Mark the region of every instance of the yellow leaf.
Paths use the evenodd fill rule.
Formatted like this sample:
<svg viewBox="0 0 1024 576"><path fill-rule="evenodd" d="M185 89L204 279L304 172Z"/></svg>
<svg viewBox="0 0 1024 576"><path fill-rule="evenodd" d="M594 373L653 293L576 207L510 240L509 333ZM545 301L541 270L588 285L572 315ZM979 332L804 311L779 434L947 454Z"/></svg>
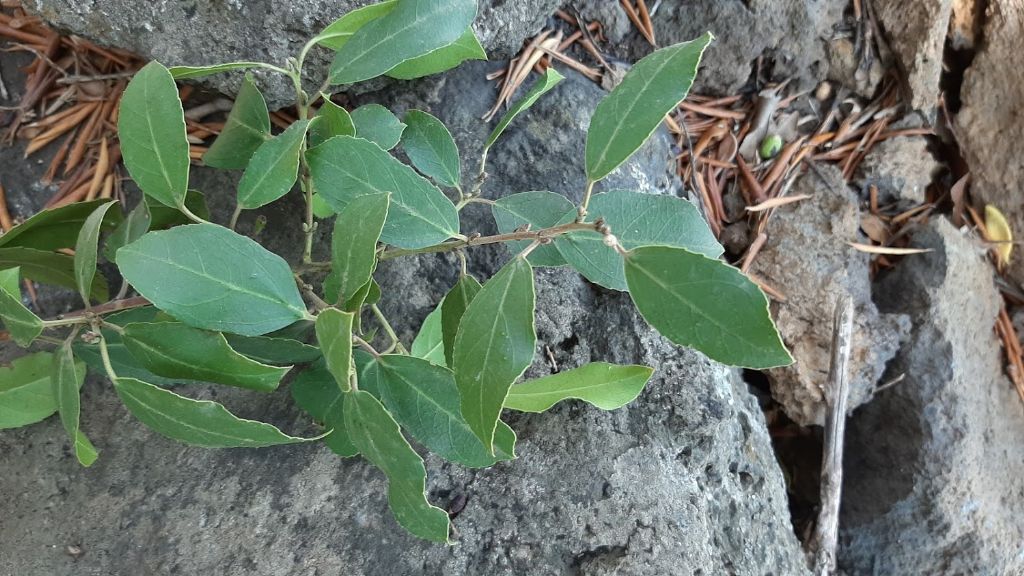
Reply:
<svg viewBox="0 0 1024 576"><path fill-rule="evenodd" d="M1004 266L1009 264L1011 254L1013 246L1013 235L1007 220L1001 211L993 205L989 204L985 206L985 226L987 230L990 242L996 243L993 248L998 257L1000 267Z"/></svg>

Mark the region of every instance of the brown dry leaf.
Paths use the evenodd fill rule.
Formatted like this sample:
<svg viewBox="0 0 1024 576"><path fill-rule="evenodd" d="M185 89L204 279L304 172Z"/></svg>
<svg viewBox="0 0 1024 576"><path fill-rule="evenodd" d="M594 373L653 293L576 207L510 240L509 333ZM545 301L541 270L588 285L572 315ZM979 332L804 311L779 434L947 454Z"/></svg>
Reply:
<svg viewBox="0 0 1024 576"><path fill-rule="evenodd" d="M747 206L745 209L749 212L759 212L775 208L789 204L812 198L812 195L803 194L791 196L773 198L762 202L753 206Z"/></svg>
<svg viewBox="0 0 1024 576"><path fill-rule="evenodd" d="M889 232L887 225L877 216L873 214L866 214L861 217L860 227L870 239L880 244L884 244L888 240Z"/></svg>
<svg viewBox="0 0 1024 576"><path fill-rule="evenodd" d="M992 204L985 205L985 227L987 231L987 239L991 242L996 243L993 249L998 258L999 267L1003 267L1009 264L1013 246L1013 236L1012 231L1007 220L1001 211Z"/></svg>

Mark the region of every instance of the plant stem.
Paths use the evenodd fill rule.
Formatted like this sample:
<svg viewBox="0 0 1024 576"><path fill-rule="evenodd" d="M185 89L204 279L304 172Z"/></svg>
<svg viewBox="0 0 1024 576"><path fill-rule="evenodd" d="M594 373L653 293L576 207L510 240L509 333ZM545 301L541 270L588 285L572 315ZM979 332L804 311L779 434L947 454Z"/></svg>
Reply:
<svg viewBox="0 0 1024 576"><path fill-rule="evenodd" d="M404 347L387 319L377 305L374 304L370 306L373 313L392 342L390 346L385 352L385 354L397 349L400 354L408 354L407 350Z"/></svg>
<svg viewBox="0 0 1024 576"><path fill-rule="evenodd" d="M201 218L193 213L183 204L177 208L184 214L184 215L195 223L204 224L209 222Z"/></svg>
<svg viewBox="0 0 1024 576"><path fill-rule="evenodd" d="M238 220L243 210L242 205L238 204L235 209L230 219L228 228L233 231L235 230Z"/></svg>
<svg viewBox="0 0 1024 576"><path fill-rule="evenodd" d="M354 342L363 349L377 359L381 355L373 346L357 335L353 334L352 337Z"/></svg>
<svg viewBox="0 0 1024 576"><path fill-rule="evenodd" d="M447 241L436 245L415 249L402 249L386 250L380 254L379 259L384 260L418 254L448 252L471 246L485 245L520 240L538 240L542 241L575 231L591 231L600 233L597 224L573 222L535 231L528 230L496 235L471 237L466 240L457 240Z"/></svg>
<svg viewBox="0 0 1024 576"><path fill-rule="evenodd" d="M42 320L42 324L44 328L56 328L74 325L87 324L91 323L92 319L86 316L79 317L51 320Z"/></svg>
<svg viewBox="0 0 1024 576"><path fill-rule="evenodd" d="M300 152L300 185L304 193L306 213L305 214L304 231L305 237L302 261L305 265L312 261L312 256L313 238L316 228L316 223L314 219L313 202L313 188L309 168L305 156L305 144Z"/></svg>
<svg viewBox="0 0 1024 576"><path fill-rule="evenodd" d="M587 185L583 200L580 205L578 211L578 216L575 222L583 222L587 214L587 210L592 194L593 188L596 182L589 179Z"/></svg>
<svg viewBox="0 0 1024 576"><path fill-rule="evenodd" d="M116 383L118 377L113 369L108 350L105 338L103 338L101 331L96 331L100 338L99 341L101 356L104 368L108 376L112 383Z"/></svg>

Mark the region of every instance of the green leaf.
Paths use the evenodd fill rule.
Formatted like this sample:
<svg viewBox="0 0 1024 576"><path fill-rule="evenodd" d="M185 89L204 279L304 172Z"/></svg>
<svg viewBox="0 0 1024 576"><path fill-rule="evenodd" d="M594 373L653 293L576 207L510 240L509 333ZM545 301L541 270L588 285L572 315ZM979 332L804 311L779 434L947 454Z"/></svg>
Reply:
<svg viewBox="0 0 1024 576"><path fill-rule="evenodd" d="M0 270L16 267L20 267L23 276L38 282L62 286L77 291L77 280L74 273L74 259L70 256L53 252L20 247L0 248ZM98 301L106 301L108 297L107 283L104 278L97 276L93 281L90 297Z"/></svg>
<svg viewBox="0 0 1024 576"><path fill-rule="evenodd" d="M261 144L254 154L240 181L238 189L238 206L247 209L255 209L270 203L284 196L295 184L298 173L300 153L304 140L309 121L301 120L293 124L281 134Z"/></svg>
<svg viewBox="0 0 1024 576"><path fill-rule="evenodd" d="M664 119L686 96L695 77L704 51L714 37L709 31L699 38L657 50L636 63L616 88L599 103L592 117L587 136L585 157L587 177L592 182L604 178L632 155L651 135Z"/></svg>
<svg viewBox="0 0 1024 576"><path fill-rule="evenodd" d="M356 136L370 141L378 145L384 150L389 150L395 147L401 139L402 134L406 127L395 115L386 108L378 104L367 104L354 109L351 114L351 119L354 126Z"/></svg>
<svg viewBox="0 0 1024 576"><path fill-rule="evenodd" d="M39 212L0 236L0 247L23 247L48 251L73 247L82 226L88 217L99 206L110 201L105 199L75 203ZM109 229L116 225L115 219L121 215L116 211L110 214L105 223Z"/></svg>
<svg viewBox="0 0 1024 576"><path fill-rule="evenodd" d="M534 325L534 308L535 300L533 270L523 257L516 257L502 268L480 291L468 306L459 325L453 352L453 366L460 395L462 414L470 427L488 450L492 451L496 425L508 391L514 381L519 378L532 361L536 344Z"/></svg>
<svg viewBox="0 0 1024 576"><path fill-rule="evenodd" d="M78 239L75 246L74 269L79 293L87 306L90 301L90 293L95 276L98 257L98 247L100 231L107 212L117 202L110 202L101 205L87 218L79 233Z"/></svg>
<svg viewBox="0 0 1024 576"><path fill-rule="evenodd" d="M414 166L422 173L440 184L450 187L458 187L461 177L461 172L459 151L455 142L448 130L440 120L425 112L418 110L409 110L403 118L407 126L402 137L403 148Z"/></svg>
<svg viewBox="0 0 1024 576"><path fill-rule="evenodd" d="M631 296L638 309L647 322L674 343L695 348L714 360L727 364L757 369L763 369L790 364L792 360L776 330L769 313L767 299L757 286L738 270L720 261L679 248L663 247L640 247L629 252L624 259L625 274Z"/></svg>
<svg viewBox="0 0 1024 576"><path fill-rule="evenodd" d="M332 64L329 77L332 84L352 84L384 74L399 64L455 42L471 24L476 14L476 0L449 0L443 3L432 0L402 0L386 14L360 27L338 51Z"/></svg>
<svg viewBox="0 0 1024 576"><path fill-rule="evenodd" d="M122 377L130 377L166 387L182 384L197 384L201 382L191 380L163 378L143 368L140 363L126 348L119 333L109 328L100 328L107 346L110 362L114 372ZM123 327L132 323L159 321L157 315L159 311L151 306L122 311L105 317L104 321ZM74 354L84 362L93 373L106 377L106 371L102 359L98 343L86 343L79 339L73 345Z"/></svg>
<svg viewBox="0 0 1024 576"><path fill-rule="evenodd" d="M285 261L250 239L214 224L193 224L159 232L150 232L135 242L118 250L116 259L122 275L142 295L156 306L181 321L194 327L234 333L246 336L258 336L282 328L307 317L308 313L295 284L291 270Z"/></svg>
<svg viewBox="0 0 1024 576"><path fill-rule="evenodd" d="M20 267L16 267L4 270L0 270L0 290L6 291L10 295L20 298L21 291L20 272Z"/></svg>
<svg viewBox="0 0 1024 576"><path fill-rule="evenodd" d="M16 267L2 272L6 275L11 272L10 277L4 278L3 286L0 286L0 317L3 321L12 339L20 346L27 347L40 335L43 329L42 320L22 304L19 277L20 268Z"/></svg>
<svg viewBox="0 0 1024 576"><path fill-rule="evenodd" d="M425 495L426 472L422 460L403 437L398 425L381 403L368 392L359 390L344 394L344 417L346 428L353 443L364 456L387 476L389 504L399 524L418 537L437 542L448 542L449 518L445 511L429 504Z"/></svg>
<svg viewBox="0 0 1024 576"><path fill-rule="evenodd" d="M346 109L332 102L325 94L323 100L316 117L316 121L311 123L309 130L311 147L315 147L333 137L342 135L355 136L356 132L352 117Z"/></svg>
<svg viewBox="0 0 1024 576"><path fill-rule="evenodd" d="M335 215L336 213L332 207L318 194L314 194L312 198L313 210L314 214L317 218L324 219Z"/></svg>
<svg viewBox="0 0 1024 576"><path fill-rule="evenodd" d="M338 288L337 292L325 294L329 302L347 302L370 280L376 265L376 253L377 243L388 214L389 194L374 194L356 197L339 214L335 222L332 242L331 273Z"/></svg>
<svg viewBox="0 0 1024 576"><path fill-rule="evenodd" d="M277 365L291 365L311 362L321 357L321 351L316 347L292 339L261 336L240 336L232 334L224 334L229 346L237 352L264 364Z"/></svg>
<svg viewBox="0 0 1024 576"><path fill-rule="evenodd" d="M124 164L132 177L145 194L170 207L182 207L187 193L190 156L183 111L176 84L169 71L158 62L152 61L136 73L122 95L118 120L118 132Z"/></svg>
<svg viewBox="0 0 1024 576"><path fill-rule="evenodd" d="M307 152L307 158L317 193L339 213L355 198L369 194L391 193L391 202L387 218L380 240L396 247L414 249L432 245L457 235L459 228L458 213L449 199L438 189L408 166L404 165L372 142L358 138L338 136Z"/></svg>
<svg viewBox="0 0 1024 576"><path fill-rule="evenodd" d="M159 322L155 323L130 323L125 326L122 341L130 353L145 369L165 378L203 381L267 392L275 390L283 377L291 368L269 366L248 358L232 349L222 334L193 328L179 322Z"/></svg>
<svg viewBox="0 0 1024 576"><path fill-rule="evenodd" d="M505 401L505 408L523 412L531 412L538 413L546 411L557 403L567 399L577 399L582 400L603 410L614 410L627 404L637 397L653 373L653 368L637 365L617 365L600 362L595 362L570 370L549 376L527 381L512 387Z"/></svg>
<svg viewBox="0 0 1024 576"><path fill-rule="evenodd" d="M251 75L247 73L222 130L203 157L204 164L211 167L225 169L244 169L260 145L271 137L271 127L268 109L264 98L256 86Z"/></svg>
<svg viewBox="0 0 1024 576"><path fill-rule="evenodd" d="M53 393L51 379L53 363L53 355L48 352L39 352L14 359L9 366L0 366L0 429L15 428L39 422L53 414L59 409ZM85 374L84 365L77 372L82 378L76 383L80 388Z"/></svg>
<svg viewBox="0 0 1024 576"><path fill-rule="evenodd" d="M264 66L264 64L259 62L245 61L240 61L203 66L173 66L168 69L172 77L176 80L195 79L230 71L255 68Z"/></svg>
<svg viewBox="0 0 1024 576"><path fill-rule="evenodd" d="M628 250L639 247L659 245L684 248L711 258L718 258L724 252L697 209L687 201L673 196L648 194L623 190L613 190L592 196L588 211L588 221L603 219L621 246ZM626 291L627 285L622 266L621 256L612 248L605 244L603 236L594 232L582 231L563 235L555 239L554 245L563 258L590 281L610 289ZM578 215L574 208L564 215L560 223L572 222Z"/></svg>
<svg viewBox="0 0 1024 576"><path fill-rule="evenodd" d="M416 357L400 355L384 355L370 361L361 371L359 380L364 389L371 385L378 392L381 400L397 422L417 440L431 451L448 460L470 467L488 467L499 461L514 458L515 433L503 423L498 424L501 432L495 434L495 455L491 455L466 423L460 412L460 399L452 371Z"/></svg>
<svg viewBox="0 0 1024 576"><path fill-rule="evenodd" d="M531 191L511 195L496 200L491 206L492 215L501 234L510 233L528 224L531 230L539 230L559 224L563 216L571 212L575 214L576 209L572 202L560 194L546 191ZM566 265L565 260L554 245L541 245L531 252L527 258L534 267L542 266L555 267ZM527 247L531 241L515 241L505 243L513 253L518 253Z"/></svg>
<svg viewBox="0 0 1024 576"><path fill-rule="evenodd" d="M387 76L402 80L409 80L439 73L451 69L468 60L487 60L486 53L474 33L473 29L469 26L455 42L399 64L387 72Z"/></svg>
<svg viewBox="0 0 1024 576"><path fill-rule="evenodd" d="M113 263L116 256L116 252L119 248L136 240L148 231L152 222L152 216L148 204L144 201L140 201L128 214L123 221L107 238L103 253L105 258Z"/></svg>
<svg viewBox="0 0 1024 576"><path fill-rule="evenodd" d="M443 345L443 353L447 366L453 366L454 348L459 326L466 309L481 289L481 285L472 275L462 275L446 296L442 304L441 325Z"/></svg>
<svg viewBox="0 0 1024 576"><path fill-rule="evenodd" d="M165 206L148 197L144 197L151 216L150 230L160 230L183 224L188 224L193 222L179 210ZM186 208L195 215L207 220L211 217L204 194L196 190L189 190L186 195L185 204Z"/></svg>
<svg viewBox="0 0 1024 576"><path fill-rule="evenodd" d="M327 369L324 361L319 361L304 370L295 378L290 387L293 398L298 406L308 413L319 423L332 432L322 439L332 452L342 457L350 457L358 454L358 449L353 445L345 427L343 408L343 399L346 393L342 392L334 378Z"/></svg>
<svg viewBox="0 0 1024 576"><path fill-rule="evenodd" d="M505 113L486 140L484 147L485 151L491 147L515 118L522 112L529 108L543 95L565 78L553 68L549 68L542 77L537 80L524 97Z"/></svg>
<svg viewBox="0 0 1024 576"><path fill-rule="evenodd" d="M346 44L353 34L369 22L377 19L392 11L398 0L384 0L384 1L369 5L350 11L327 26L321 33L314 37L312 41L326 48L336 51Z"/></svg>
<svg viewBox="0 0 1024 576"><path fill-rule="evenodd" d="M351 387L350 376L352 372L352 333L354 314L333 308L329 308L322 311L317 317L315 328L318 342L322 351L328 369L335 379L339 388L343 392L348 392Z"/></svg>
<svg viewBox="0 0 1024 576"><path fill-rule="evenodd" d="M439 366L447 366L444 354L444 344L442 332L442 312L443 300L427 315L411 345L410 352L413 356L419 357Z"/></svg>
<svg viewBox="0 0 1024 576"><path fill-rule="evenodd" d="M80 389L85 377L85 365L80 362L76 362L70 342L65 342L54 354L51 376L51 391L58 409L61 421L71 441L78 460L83 466L88 467L95 461L98 455L94 447L80 430Z"/></svg>
<svg viewBox="0 0 1024 576"><path fill-rule="evenodd" d="M163 436L188 444L209 448L250 447L262 447L311 441L319 438L300 438L286 435L270 424L238 418L218 403L190 399L137 379L120 377L115 380L115 389L121 400L132 414L145 425Z"/></svg>

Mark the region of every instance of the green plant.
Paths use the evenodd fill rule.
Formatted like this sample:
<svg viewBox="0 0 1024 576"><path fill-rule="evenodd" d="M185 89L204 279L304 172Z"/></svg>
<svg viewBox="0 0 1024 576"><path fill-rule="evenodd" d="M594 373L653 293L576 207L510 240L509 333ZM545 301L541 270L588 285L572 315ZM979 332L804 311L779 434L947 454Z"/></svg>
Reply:
<svg viewBox="0 0 1024 576"><path fill-rule="evenodd" d="M450 535L448 515L425 499L425 467L402 431L442 457L473 468L515 458L515 433L499 418L503 409L540 413L566 398L577 398L609 411L636 399L654 369L597 363L516 384L535 356L533 266L571 266L597 285L629 292L642 315L667 338L726 363L763 369L791 362L768 314L766 297L743 274L718 259L723 251L693 206L681 199L616 189L594 194L595 185L635 153L688 91L711 35L659 50L640 61L595 110L587 138L585 197L577 207L555 192L532 191L492 200L483 197L486 155L513 119L563 79L553 68L500 120L485 144L479 172L466 184L456 143L438 118L414 109L400 121L384 107L369 105L349 113L323 95L329 84L349 84L382 75L408 79L439 72L484 54L470 27L476 12L476 0L390 0L349 13L329 26L282 67L254 62L168 69L154 61L138 72L124 93L118 120L123 162L145 196L125 217L108 202L84 202L40 213L0 238L0 313L14 342L26 347L35 342L57 346L55 351L30 353L0 372L0 429L31 424L58 412L82 465L89 466L98 454L80 428L79 392L88 366L108 376L127 409L148 427L172 439L203 447L256 447L321 440L343 458L361 454L387 474L389 499L396 521L418 537L445 543ZM202 195L188 190L190 166L184 119L174 80L260 67L293 80L300 119L281 133L272 136L267 105L248 74L223 129L203 160L212 167L244 170L237 192L237 209L227 228L209 222ZM438 252L457 252L463 262L461 278L427 319L408 351L377 305L385 288L372 278L378 261ZM269 392L297 365L292 397L326 432L314 438L293 437L268 424L239 418L215 402L193 400L169 389L172 384L205 382ZM233 229L241 211L265 206L290 192L297 184L305 199L303 258L294 266ZM42 320L22 305L17 282L21 276L78 290L86 308L53 320ZM507 242L515 256L484 285L465 272L466 253L474 246ZM323 89L307 95L301 81L305 56L318 45L337 52ZM466 235L460 230L459 211L472 205L490 207L500 233L492 236ZM317 215L336 215L329 262L311 259ZM105 279L95 273L102 233L108 233L102 255L115 263L125 282L111 301ZM413 166L404 165L387 151L400 143ZM319 290L306 280L326 272ZM56 251L74 246L74 258ZM129 285L141 296L126 297Z"/></svg>

